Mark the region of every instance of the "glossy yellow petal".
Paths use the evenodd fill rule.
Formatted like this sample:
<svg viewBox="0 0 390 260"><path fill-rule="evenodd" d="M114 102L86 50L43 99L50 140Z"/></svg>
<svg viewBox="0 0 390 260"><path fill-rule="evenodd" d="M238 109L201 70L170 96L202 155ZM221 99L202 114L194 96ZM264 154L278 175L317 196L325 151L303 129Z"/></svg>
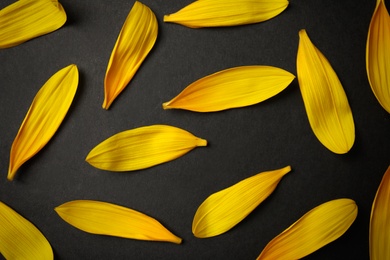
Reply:
<svg viewBox="0 0 390 260"><path fill-rule="evenodd" d="M353 145L355 137L355 128L351 109L348 102L347 97L337 76L327 59L311 42L305 30L301 30L299 33L300 38L297 57L297 74L300 88L310 125L314 133L320 142L331 151L338 154L343 154L348 152Z"/></svg>
<svg viewBox="0 0 390 260"><path fill-rule="evenodd" d="M279 68L268 66L243 66L232 68L215 73L200 79L191 84L186 88L177 96L170 101L162 104L164 109L183 109L200 112L211 112L234 108L242 107L252 105L261 102L274 96L286 88L292 81L296 77L292 74Z"/></svg>
<svg viewBox="0 0 390 260"><path fill-rule="evenodd" d="M390 259L390 207L389 203L390 199L390 168L389 166L383 177L379 187L376 194L374 201L372 205L370 225L370 259L375 260Z"/></svg>
<svg viewBox="0 0 390 260"><path fill-rule="evenodd" d="M152 48L157 38L158 30L158 25L157 20L153 12L146 6L139 2L137 0L129 13L118 37L110 58L105 76L104 87L105 96L103 104L103 109L108 109L117 96L119 95L131 80Z"/></svg>
<svg viewBox="0 0 390 260"><path fill-rule="evenodd" d="M42 259L42 260L54 258L52 249L49 243L41 232L30 222L2 202L0 202L0 253L7 259Z"/></svg>
<svg viewBox="0 0 390 260"><path fill-rule="evenodd" d="M378 101L385 110L390 114L390 39L390 17L383 0L378 0L377 5L370 24L366 48L366 68L370 85L373 92Z"/></svg>
<svg viewBox="0 0 390 260"><path fill-rule="evenodd" d="M226 232L236 225L248 215L263 201L272 193L284 175L291 171L291 167L288 166L281 169L260 173L249 178L243 180L232 186L211 195L200 205L194 217L192 227L192 231L195 236L199 238L204 238L216 236Z"/></svg>
<svg viewBox="0 0 390 260"><path fill-rule="evenodd" d="M7 48L15 46L36 37L49 33L58 29L66 22L67 16L61 4L55 0L20 0L0 10L0 48Z"/></svg>
<svg viewBox="0 0 390 260"><path fill-rule="evenodd" d="M10 155L10 161L8 175L9 180L13 179L19 167L43 148L56 132L67 113L77 89L79 76L76 65L69 65L56 73L51 77L37 93L25 117L12 145Z"/></svg>
<svg viewBox="0 0 390 260"><path fill-rule="evenodd" d="M124 207L104 202L84 200L77 200L75 201L67 202L55 208L55 210L64 221L77 228L86 232L94 234L114 236L133 239L170 242L180 244L182 239L174 235L155 219L140 212Z"/></svg>
<svg viewBox="0 0 390 260"><path fill-rule="evenodd" d="M95 147L87 156L86 161L96 168L112 171L130 171L142 169L150 167L173 160L187 153L198 146L207 146L207 141L197 137L186 131L175 127L164 125L151 125L121 132L107 139Z"/></svg>
<svg viewBox="0 0 390 260"><path fill-rule="evenodd" d="M170 22L180 24L191 28L210 27L235 26L239 25L257 23L268 20L276 16L286 9L289 3L287 0L275 0L271 1L267 0L202 0L200 1L195 1L177 12L169 15L164 15L164 22Z"/></svg>
<svg viewBox="0 0 390 260"><path fill-rule="evenodd" d="M357 215L357 206L353 200L349 199L337 199L322 204L311 210L279 235L269 242L257 259L260 260L276 260L293 260L300 259L310 254L340 237L347 231L354 221Z"/></svg>

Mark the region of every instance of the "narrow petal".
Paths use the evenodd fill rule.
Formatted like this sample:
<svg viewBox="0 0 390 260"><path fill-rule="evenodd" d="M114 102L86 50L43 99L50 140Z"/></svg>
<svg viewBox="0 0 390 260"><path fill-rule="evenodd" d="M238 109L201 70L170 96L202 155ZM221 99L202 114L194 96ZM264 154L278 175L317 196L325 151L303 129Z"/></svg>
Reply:
<svg viewBox="0 0 390 260"><path fill-rule="evenodd" d="M112 171L130 171L142 169L150 167L173 160L187 153L198 146L207 146L207 141L197 137L186 131L175 127L164 125L151 125L121 132L107 139L95 147L87 156L86 161L96 168Z"/></svg>
<svg viewBox="0 0 390 260"><path fill-rule="evenodd" d="M55 0L20 0L0 10L0 48L7 48L15 46L36 37L47 34L60 28L66 22L67 18L66 14L61 4Z"/></svg>
<svg viewBox="0 0 390 260"><path fill-rule="evenodd" d="M311 128L318 139L323 145L333 152L339 154L347 153L353 145L355 137L355 130L352 112L343 88L335 72L326 58L311 42L305 30L301 30L299 33L300 38L297 57L297 71L299 84L302 96Z"/></svg>
<svg viewBox="0 0 390 260"><path fill-rule="evenodd" d="M262 22L270 19L276 16L286 9L289 3L287 0L276 0L272 1L266 0L202 0L200 1L195 1L177 12L169 15L164 15L164 22L170 22L180 24L191 28L212 27L233 26L256 23Z"/></svg>
<svg viewBox="0 0 390 260"><path fill-rule="evenodd" d="M366 48L366 69L370 85L373 92L378 101L385 110L390 114L390 39L390 17L383 0L378 0L376 8L372 17L368 33L368 36Z"/></svg>
<svg viewBox="0 0 390 260"><path fill-rule="evenodd" d="M377 192L372 206L370 224L370 259L375 260L390 259L390 207L389 203L390 199L390 168L389 166L383 177Z"/></svg>
<svg viewBox="0 0 390 260"><path fill-rule="evenodd" d="M37 153L45 146L55 133L66 115L75 95L78 84L78 70L76 65L69 65L59 71L51 77L37 93L24 119L11 148L9 169L7 179L12 180L20 166Z"/></svg>
<svg viewBox="0 0 390 260"><path fill-rule="evenodd" d="M49 243L41 232L30 222L2 202L0 202L0 253L7 259L42 259L42 260L54 258L52 249Z"/></svg>
<svg viewBox="0 0 390 260"><path fill-rule="evenodd" d="M292 74L279 68L267 66L242 66L220 71L200 79L191 84L186 88L177 96L170 101L162 104L164 109L184 109L199 112L211 112L234 108L242 107L256 104L272 97L284 90L292 81L296 77Z"/></svg>
<svg viewBox="0 0 390 260"><path fill-rule="evenodd" d="M279 235L269 242L257 259L260 260L272 259L285 260L291 260L300 259L310 254L340 237L347 231L354 221L357 215L357 207L354 201L350 199L337 199L322 204L311 210Z"/></svg>
<svg viewBox="0 0 390 260"><path fill-rule="evenodd" d="M155 219L140 212L124 207L117 205L104 202L84 200L77 200L75 201L67 202L55 208L55 210L64 221L77 228L88 233L126 238L142 240L159 241L170 242L180 244L182 239L174 235Z"/></svg>
<svg viewBox="0 0 390 260"><path fill-rule="evenodd" d="M158 30L158 25L157 20L153 12L145 5L137 1L134 4L134 5L129 13L118 37L110 58L106 72L104 84L105 96L103 104L103 109L108 109L114 100L123 90L131 80L154 45L157 38Z"/></svg>
<svg viewBox="0 0 390 260"><path fill-rule="evenodd" d="M249 178L243 180L232 186L211 195L200 205L194 217L192 227L192 231L195 236L199 238L204 238L216 236L226 232L236 225L248 215L263 201L272 193L284 175L291 171L291 167L289 166L276 170L260 173Z"/></svg>

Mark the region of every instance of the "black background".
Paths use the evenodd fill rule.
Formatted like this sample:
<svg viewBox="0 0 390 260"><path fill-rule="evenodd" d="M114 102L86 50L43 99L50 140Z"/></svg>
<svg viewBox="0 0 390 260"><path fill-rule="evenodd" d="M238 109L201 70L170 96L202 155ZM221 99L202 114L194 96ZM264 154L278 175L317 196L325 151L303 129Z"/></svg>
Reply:
<svg viewBox="0 0 390 260"><path fill-rule="evenodd" d="M370 89L365 71L365 44L370 20L375 7L375 0L351 1L291 0L288 8L278 16L263 23L225 28L191 29L175 24L163 23L163 15L175 12L191 2L190 0L147 0L141 1L155 12L159 25L158 39L153 49L133 79L108 111L102 109L104 75L111 52L123 23L134 3L130 0L105 1L99 0L62 0L68 19L65 25L57 31L12 48L0 50L0 174L0 199L36 225L51 243L56 259L255 259L269 241L312 208L329 200L346 197L355 200L359 208L358 216L351 228L339 239L310 255L306 259L369 259L368 241L371 205L382 177L390 163L390 116L379 104ZM306 29L310 38L329 60L341 80L352 108L356 130L355 144L347 155L335 155L319 143L309 125L296 79L281 93L265 102L249 107L205 114L175 110L164 111L161 105L175 96L187 85L200 78L223 69L245 65L267 65L279 67L296 75L296 57L299 29ZM85 162L85 157L94 146L112 135L125 130L153 124L166 124L182 128L209 141L209 147L201 147L174 161L136 172L115 173L96 169ZM58 70L73 63L78 66L80 74L79 87L72 106L60 128L48 145L22 167L13 182L6 181L10 148L22 121L37 91ZM191 232L192 219L197 208L207 196L259 172L280 168L290 164L294 170L282 179L274 193L244 220L227 233L208 239L196 239ZM88 234L68 225L55 213L54 207L77 198L111 202L143 212L157 219L175 234L183 238L182 244L141 241ZM14 1L2 0L0 9Z"/></svg>

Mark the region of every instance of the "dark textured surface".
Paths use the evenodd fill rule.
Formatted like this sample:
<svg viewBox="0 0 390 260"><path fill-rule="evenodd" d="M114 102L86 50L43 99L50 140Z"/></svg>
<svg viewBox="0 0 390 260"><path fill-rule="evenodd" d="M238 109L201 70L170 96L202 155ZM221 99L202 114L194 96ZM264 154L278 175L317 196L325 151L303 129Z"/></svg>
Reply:
<svg viewBox="0 0 390 260"><path fill-rule="evenodd" d="M344 236L309 256L308 259L368 259L368 236L371 205L381 179L390 162L390 116L377 102L369 86L365 69L365 43L370 20L376 0L354 1L291 1L289 7L277 17L264 23L230 28L191 29L175 24L163 24L163 14L173 13L192 1L176 1L149 0L141 1L155 11L159 24L159 37L153 49L130 84L107 111L102 109L104 75L110 54L123 23L134 2L122 0L114 1L62 0L68 16L67 24L57 31L12 48L0 50L0 174L0 199L35 224L51 243L56 259L255 259L269 241L313 207L333 199L347 197L355 200L359 208L358 218ZM206 114L162 109L161 104L171 99L190 83L206 75L231 67L256 64L276 66L296 74L296 55L299 29L306 29L312 41L330 61L343 84L353 112L356 130L356 141L351 151L345 155L336 155L322 146L311 131L304 108L297 80L280 94L260 104L244 108ZM209 141L209 146L199 148L174 161L141 171L118 173L97 170L84 161L87 154L94 146L117 132L151 124L167 124L183 128ZM10 147L30 104L36 93L52 74L71 63L78 65L80 76L79 88L71 108L59 130L45 148L21 168L14 182L6 181ZM63 222L53 209L64 202L78 199L86 199L106 201L135 209L156 218L175 234L183 238L183 245L132 240L87 234ZM191 234L192 219L197 208L207 196L259 172L280 168L290 164L294 170L284 177L273 194L243 221L229 232L214 238L198 239ZM0 4L1 9L13 1L3 0Z"/></svg>

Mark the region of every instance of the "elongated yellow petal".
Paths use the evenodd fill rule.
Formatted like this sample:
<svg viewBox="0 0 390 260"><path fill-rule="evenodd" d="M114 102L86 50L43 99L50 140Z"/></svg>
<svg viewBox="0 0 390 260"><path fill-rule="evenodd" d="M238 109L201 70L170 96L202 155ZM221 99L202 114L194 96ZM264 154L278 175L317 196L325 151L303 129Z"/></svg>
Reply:
<svg viewBox="0 0 390 260"><path fill-rule="evenodd" d="M137 1L134 4L134 5L129 13L118 37L110 58L106 72L104 84L105 96L103 104L103 109L108 109L114 100L123 90L131 80L154 45L157 38L158 30L158 25L157 20L153 12L145 5Z"/></svg>
<svg viewBox="0 0 390 260"><path fill-rule="evenodd" d="M390 207L389 203L390 199L390 168L389 166L383 177L377 192L372 206L370 224L370 259L375 260L390 259Z"/></svg>
<svg viewBox="0 0 390 260"><path fill-rule="evenodd" d="M257 259L260 260L272 259L285 260L291 260L300 259L310 254L343 235L353 223L357 215L357 207L354 201L350 199L337 199L322 204L311 210L279 235L269 242Z"/></svg>
<svg viewBox="0 0 390 260"><path fill-rule="evenodd" d="M370 85L373 92L378 101L385 110L390 114L390 39L390 17L383 0L378 0L377 5L372 18L369 29L366 48L366 68Z"/></svg>
<svg viewBox="0 0 390 260"><path fill-rule="evenodd" d="M195 1L177 12L176 13L164 16L164 22L170 22L180 24L191 28L212 27L233 26L256 23L262 22L270 19L276 16L286 9L289 3L287 0L275 0L271 1L267 0L202 0L200 1Z"/></svg>
<svg viewBox="0 0 390 260"><path fill-rule="evenodd" d="M299 33L300 38L297 59L297 71L299 84L302 96L311 128L318 139L323 145L333 152L339 154L347 153L353 145L355 137L355 128L351 109L348 102L347 97L337 76L327 59L311 42L305 30L301 30Z"/></svg>
<svg viewBox="0 0 390 260"><path fill-rule="evenodd" d="M213 194L206 199L199 207L194 217L192 227L192 231L195 236L199 238L205 238L219 235L231 229L248 215L263 201L272 193L284 175L291 171L291 167L288 166L281 169L260 173L249 178L245 179L230 187Z"/></svg>
<svg viewBox="0 0 390 260"><path fill-rule="evenodd" d="M51 77L37 93L24 119L11 148L9 169L7 178L12 181L19 167L43 148L56 132L64 118L73 100L77 89L79 76L76 65L69 65L56 73Z"/></svg>
<svg viewBox="0 0 390 260"><path fill-rule="evenodd" d="M174 235L155 219L140 212L124 207L104 202L84 200L77 200L75 201L67 202L55 208L55 210L64 221L77 228L86 232L94 234L114 236L133 239L170 242L180 244L182 239Z"/></svg>
<svg viewBox="0 0 390 260"><path fill-rule="evenodd" d="M42 260L54 258L51 246L42 233L30 222L2 202L0 202L0 253L7 259L42 259Z"/></svg>
<svg viewBox="0 0 390 260"><path fill-rule="evenodd" d="M268 66L242 66L220 71L200 79L191 84L186 88L177 96L170 101L163 103L163 109L183 109L200 112L211 112L252 105L261 102L274 96L286 88L292 81L296 77L292 74L279 68Z"/></svg>
<svg viewBox="0 0 390 260"><path fill-rule="evenodd" d="M9 48L20 44L31 39L51 32L58 29L66 22L67 16L61 4L55 0L20 0L0 10L0 48Z"/></svg>
<svg viewBox="0 0 390 260"><path fill-rule="evenodd" d="M207 146L207 141L197 137L186 131L175 127L164 125L151 125L121 132L107 139L95 147L87 156L86 161L96 168L112 171L130 171L142 169L150 167L173 160L185 154L198 146Z"/></svg>

